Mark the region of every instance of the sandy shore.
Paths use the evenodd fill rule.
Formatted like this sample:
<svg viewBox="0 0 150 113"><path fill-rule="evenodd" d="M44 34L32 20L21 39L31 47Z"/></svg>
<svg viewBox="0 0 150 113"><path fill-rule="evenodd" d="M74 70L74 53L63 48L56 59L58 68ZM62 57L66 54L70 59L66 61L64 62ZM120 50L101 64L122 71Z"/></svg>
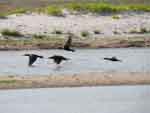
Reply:
<svg viewBox="0 0 150 113"><path fill-rule="evenodd" d="M62 47L64 43L61 41L65 42L67 36L66 33L70 32L74 33L75 37L73 37L73 46L75 47L90 48L101 48L124 47L150 47L150 13L148 12L136 13L138 12L126 12L121 14L116 14L114 15L118 17L118 20L113 18L114 14L104 15L92 15L94 14L76 15L66 14L66 16L64 17L50 16L42 14L38 14L34 13L29 14L11 15L6 19L0 19L0 31L6 29L14 30L19 31L22 35L23 33L24 37L14 37L2 36L2 34L0 34L0 50L13 50L36 49L46 49ZM34 35L42 35L47 36L52 38L45 41L33 40L30 38ZM18 40L31 39L31 41L28 41L20 43L13 41L13 44L11 40ZM54 34L55 31L59 31L62 33L60 34ZM87 36L85 37L82 36L82 33L86 33ZM147 30L143 32L140 31L143 29Z"/></svg>
<svg viewBox="0 0 150 113"><path fill-rule="evenodd" d="M146 12L137 13L135 12L124 12L126 13L118 14L98 15L89 14L75 15L68 14L64 17L50 16L42 14L34 14L36 13L30 14L21 14L17 16L16 15L12 15L8 16L8 19L0 19L0 30L4 29L5 28L11 29L15 29L25 34L41 34L39 33L46 34L50 34L55 30L60 30L64 33L69 31L78 35L83 31L87 31L91 33L92 36L95 29L101 33L96 35L97 36L105 35L108 36L114 35L117 31L118 34L126 34L132 31L133 30L138 31L142 28L147 28L145 29L150 30L150 13ZM113 16L117 16L118 18L119 19L114 19Z"/></svg>
<svg viewBox="0 0 150 113"><path fill-rule="evenodd" d="M55 87L76 87L91 86L110 85L135 85L150 84L150 73L141 73L137 72L129 73L98 73L92 72L90 73L84 73L73 75L62 75L56 76L58 75L40 76L0 76L0 89L12 89L31 88L38 88Z"/></svg>

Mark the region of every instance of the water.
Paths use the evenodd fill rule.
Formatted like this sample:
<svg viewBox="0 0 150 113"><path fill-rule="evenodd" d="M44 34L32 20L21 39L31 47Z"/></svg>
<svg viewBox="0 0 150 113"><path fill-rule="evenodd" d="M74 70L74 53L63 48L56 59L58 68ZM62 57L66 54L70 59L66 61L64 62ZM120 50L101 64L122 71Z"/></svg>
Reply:
<svg viewBox="0 0 150 113"><path fill-rule="evenodd" d="M0 75L14 75L12 74L19 75L40 75L61 74L71 73L90 72L150 72L150 48L130 48L126 49L121 48L117 49L77 49L74 53L61 50L53 50L55 49L47 50L39 50L29 51L31 50L25 51L0 51ZM22 55L26 53L33 53L37 54L42 55L46 58L44 59L38 59L36 63L35 61L34 67L28 67L28 57L22 56ZM48 57L54 55L54 54L61 55L62 55L71 59L70 61L64 62L59 66L58 66L52 62L54 61L47 59ZM112 62L103 60L104 57L111 57L114 56L118 56L116 57L122 60L122 62Z"/></svg>
<svg viewBox="0 0 150 113"><path fill-rule="evenodd" d="M98 87L70 88L62 88L40 89L18 90L10 90L0 91L0 112L3 113L150 113L150 86L112 86L108 87Z"/></svg>

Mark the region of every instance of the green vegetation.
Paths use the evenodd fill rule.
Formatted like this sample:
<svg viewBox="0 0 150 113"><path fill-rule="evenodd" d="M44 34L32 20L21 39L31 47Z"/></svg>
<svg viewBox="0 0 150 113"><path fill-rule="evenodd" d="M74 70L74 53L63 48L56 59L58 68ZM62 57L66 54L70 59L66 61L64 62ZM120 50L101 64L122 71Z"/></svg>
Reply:
<svg viewBox="0 0 150 113"><path fill-rule="evenodd" d="M0 13L0 19L6 19L7 17L8 16L2 13Z"/></svg>
<svg viewBox="0 0 150 113"><path fill-rule="evenodd" d="M93 30L94 34L100 34L102 33L98 30L94 30L94 32Z"/></svg>
<svg viewBox="0 0 150 113"><path fill-rule="evenodd" d="M16 83L16 80L0 80L0 84L11 84Z"/></svg>
<svg viewBox="0 0 150 113"><path fill-rule="evenodd" d="M140 29L140 33L150 33L150 31L149 31L145 28L144 27Z"/></svg>
<svg viewBox="0 0 150 113"><path fill-rule="evenodd" d="M143 27L141 28L139 29L141 30L132 29L129 33L133 34L138 33L136 34L141 34L150 33L150 31Z"/></svg>
<svg viewBox="0 0 150 113"><path fill-rule="evenodd" d="M81 34L82 37L87 37L91 34L87 31L82 31Z"/></svg>
<svg viewBox="0 0 150 113"><path fill-rule="evenodd" d="M57 5L52 4L48 6L44 7L34 8L36 7L32 8L17 8L10 10L9 10L6 12L2 12L0 13L0 17L4 17L11 14L21 14L25 13L29 11L30 12L35 12L44 13L49 15L58 16L64 16L62 12L63 9L65 8L71 11L78 11L82 13L82 12L85 13L91 12L94 13L116 13L124 11L143 11L150 12L150 5L135 4L129 5L116 5L105 3L95 2L91 3L85 2L83 6L83 3L75 2L71 2L73 3L66 3ZM115 19L119 19L119 17L115 15L111 18Z"/></svg>
<svg viewBox="0 0 150 113"><path fill-rule="evenodd" d="M37 34L39 35L35 34L32 36L32 37L36 39L43 39L48 36L45 35L43 35Z"/></svg>
<svg viewBox="0 0 150 113"><path fill-rule="evenodd" d="M1 31L1 34L4 36L13 36L18 37L23 36L21 33L15 30L14 30L5 29Z"/></svg>
<svg viewBox="0 0 150 113"><path fill-rule="evenodd" d="M52 33L54 34L58 34L59 35L64 33L60 30L55 29Z"/></svg>
<svg viewBox="0 0 150 113"><path fill-rule="evenodd" d="M21 8L17 8L19 9L16 9L12 11L11 11L7 14L22 14L27 13L28 10L29 12L29 9Z"/></svg>
<svg viewBox="0 0 150 113"><path fill-rule="evenodd" d="M114 30L113 32L114 34L118 34L120 33L116 30Z"/></svg>
<svg viewBox="0 0 150 113"><path fill-rule="evenodd" d="M47 15L59 16L63 16L62 13L62 9L60 7L56 6L49 6L43 9L44 13L49 14Z"/></svg>
<svg viewBox="0 0 150 113"><path fill-rule="evenodd" d="M69 9L79 11L91 12L96 13L111 13L123 11L131 11L129 10L134 11L150 11L150 6L146 5L115 5L104 3L85 3L84 5L79 3L71 3L73 4L68 4L67 7Z"/></svg>
<svg viewBox="0 0 150 113"><path fill-rule="evenodd" d="M1 46L5 46L7 45L11 47L11 46L14 47L21 47L19 48L23 47L21 48L28 46L34 46L32 47L43 45L41 46L45 45L44 46L52 47L56 44L58 47L61 43L62 45L64 40L62 39L64 38L54 37L54 36L52 37L44 35L32 35L32 38L26 39L17 39L13 40L15 39L10 39L0 40L0 44Z"/></svg>
<svg viewBox="0 0 150 113"><path fill-rule="evenodd" d="M121 18L117 15L113 15L112 18L118 20L116 19L120 19Z"/></svg>

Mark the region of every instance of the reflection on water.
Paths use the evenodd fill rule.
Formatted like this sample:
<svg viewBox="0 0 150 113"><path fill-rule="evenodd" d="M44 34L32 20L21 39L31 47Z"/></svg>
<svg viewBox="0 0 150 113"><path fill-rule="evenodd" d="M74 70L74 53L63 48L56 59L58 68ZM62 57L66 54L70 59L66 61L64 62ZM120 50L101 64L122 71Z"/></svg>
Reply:
<svg viewBox="0 0 150 113"><path fill-rule="evenodd" d="M149 61L150 55L150 48L131 48L125 49L118 48L120 49L77 49L77 51L73 53L61 50L54 50L56 49L49 50L45 50L25 51L0 51L0 74L6 75L10 74L25 75L32 75L36 74L40 75L57 74L62 73L60 74L69 73L89 72L93 71L100 72L112 72L110 71L119 72L149 72L150 70L150 59ZM35 62L34 67L28 67L28 57L22 56L22 55L26 53L33 53L37 54L42 55L46 58L44 59L39 59ZM61 65L57 66L52 60L48 59L46 59L50 56L55 55L55 54L60 55L62 55L71 59L71 60L67 61L63 61ZM113 57L111 56L116 56L117 58L122 60L122 62L112 62L103 60L104 57Z"/></svg>
<svg viewBox="0 0 150 113"><path fill-rule="evenodd" d="M108 87L96 87L74 88L59 88L41 89L19 90L10 90L0 91L0 112L3 113L150 113L150 86L112 86Z"/></svg>

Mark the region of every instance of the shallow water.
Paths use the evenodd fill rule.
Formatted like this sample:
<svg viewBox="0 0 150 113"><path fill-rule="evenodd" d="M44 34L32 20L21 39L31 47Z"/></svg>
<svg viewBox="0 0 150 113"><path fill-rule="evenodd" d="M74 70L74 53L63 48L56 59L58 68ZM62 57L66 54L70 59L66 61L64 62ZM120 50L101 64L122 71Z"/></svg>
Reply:
<svg viewBox="0 0 150 113"><path fill-rule="evenodd" d="M30 51L32 50L24 51L0 51L0 74L3 75L14 75L12 74L19 75L39 75L60 74L72 73L87 72L150 72L150 48L120 48L118 49L77 49L74 53L61 50L57 50L53 49L49 50L36 50ZM28 57L22 56L22 55L26 53L33 53L37 54L42 55L46 58L44 59L39 59L35 62L34 67L28 67ZM64 62L59 66L55 65L52 60L46 59L50 56L54 55L55 54L59 55L63 55L66 57L70 58L71 60ZM116 57L122 60L122 62L116 62L106 61L102 59L105 57L111 57L114 56L118 56Z"/></svg>
<svg viewBox="0 0 150 113"><path fill-rule="evenodd" d="M109 86L111 87L105 86L107 87L95 87L73 88L58 88L40 89L18 90L10 90L0 91L0 112L3 113L150 113L150 86Z"/></svg>

